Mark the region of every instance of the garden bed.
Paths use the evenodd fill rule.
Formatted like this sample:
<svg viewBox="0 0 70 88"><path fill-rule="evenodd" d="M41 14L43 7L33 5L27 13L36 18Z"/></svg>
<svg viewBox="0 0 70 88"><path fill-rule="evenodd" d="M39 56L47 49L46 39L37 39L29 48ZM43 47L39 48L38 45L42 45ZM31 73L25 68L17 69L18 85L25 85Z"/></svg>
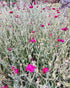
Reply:
<svg viewBox="0 0 70 88"><path fill-rule="evenodd" d="M69 18L66 17L64 23L62 23L63 14L59 7L60 7L60 4L52 4L54 5L48 4L42 4L42 3L39 5L34 5L29 7L27 6L23 8L19 8L15 7L12 8L6 7L1 8L0 17L0 87L3 88L44 88L69 88L70 86L70 45L70 13L68 14Z"/></svg>

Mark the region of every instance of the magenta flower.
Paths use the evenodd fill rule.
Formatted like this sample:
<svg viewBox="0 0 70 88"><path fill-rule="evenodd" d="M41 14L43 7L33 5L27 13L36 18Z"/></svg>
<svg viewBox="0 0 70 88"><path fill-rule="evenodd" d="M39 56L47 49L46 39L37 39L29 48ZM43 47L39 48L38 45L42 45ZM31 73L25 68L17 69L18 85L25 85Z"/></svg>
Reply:
<svg viewBox="0 0 70 88"><path fill-rule="evenodd" d="M14 12L12 11L8 12L12 14Z"/></svg>
<svg viewBox="0 0 70 88"><path fill-rule="evenodd" d="M30 42L36 42L36 40L35 39L31 39Z"/></svg>
<svg viewBox="0 0 70 88"><path fill-rule="evenodd" d="M17 21L14 22L17 23Z"/></svg>
<svg viewBox="0 0 70 88"><path fill-rule="evenodd" d="M69 29L66 27L64 28L63 28L60 30L66 31Z"/></svg>
<svg viewBox="0 0 70 88"><path fill-rule="evenodd" d="M0 88L8 88L8 85L4 86Z"/></svg>
<svg viewBox="0 0 70 88"><path fill-rule="evenodd" d="M21 7L17 7L18 11L20 8Z"/></svg>
<svg viewBox="0 0 70 88"><path fill-rule="evenodd" d="M50 25L50 23L47 24Z"/></svg>
<svg viewBox="0 0 70 88"><path fill-rule="evenodd" d="M39 6L36 6L37 9Z"/></svg>
<svg viewBox="0 0 70 88"><path fill-rule="evenodd" d="M57 39L58 42L61 42L61 39Z"/></svg>
<svg viewBox="0 0 70 88"><path fill-rule="evenodd" d="M19 73L19 69L15 69L15 74L18 74Z"/></svg>
<svg viewBox="0 0 70 88"><path fill-rule="evenodd" d="M7 49L10 51L13 49L11 48Z"/></svg>
<svg viewBox="0 0 70 88"><path fill-rule="evenodd" d="M60 10L55 10L58 11Z"/></svg>
<svg viewBox="0 0 70 88"><path fill-rule="evenodd" d="M16 15L15 18L19 18L19 15Z"/></svg>
<svg viewBox="0 0 70 88"><path fill-rule="evenodd" d="M44 69L43 67L43 73L46 74L46 72L49 72L49 68L45 67Z"/></svg>
<svg viewBox="0 0 70 88"><path fill-rule="evenodd" d="M1 4L3 4L3 1L1 1Z"/></svg>
<svg viewBox="0 0 70 88"><path fill-rule="evenodd" d="M48 17L51 17L50 13Z"/></svg>
<svg viewBox="0 0 70 88"><path fill-rule="evenodd" d="M52 32L51 34L48 35L51 36L52 36Z"/></svg>
<svg viewBox="0 0 70 88"><path fill-rule="evenodd" d="M32 33L35 33L35 31L32 31Z"/></svg>
<svg viewBox="0 0 70 88"><path fill-rule="evenodd" d="M52 10L55 10L55 8L52 8Z"/></svg>
<svg viewBox="0 0 70 88"><path fill-rule="evenodd" d="M42 9L45 10L45 8Z"/></svg>
<svg viewBox="0 0 70 88"><path fill-rule="evenodd" d="M58 46L59 45L56 45L56 49Z"/></svg>
<svg viewBox="0 0 70 88"><path fill-rule="evenodd" d="M32 22L31 23L32 25Z"/></svg>
<svg viewBox="0 0 70 88"><path fill-rule="evenodd" d="M25 10L25 8L22 9Z"/></svg>
<svg viewBox="0 0 70 88"><path fill-rule="evenodd" d="M29 8L33 8L33 6L29 6Z"/></svg>
<svg viewBox="0 0 70 88"><path fill-rule="evenodd" d="M53 17L57 18L59 16L56 15Z"/></svg>
<svg viewBox="0 0 70 88"><path fill-rule="evenodd" d="M50 10L49 6L47 6L47 10Z"/></svg>
<svg viewBox="0 0 70 88"><path fill-rule="evenodd" d="M14 5L17 3L13 2L13 6Z"/></svg>
<svg viewBox="0 0 70 88"><path fill-rule="evenodd" d="M11 28L12 28L11 24L10 27Z"/></svg>
<svg viewBox="0 0 70 88"><path fill-rule="evenodd" d="M41 27L44 27L44 24L42 24Z"/></svg>
<svg viewBox="0 0 70 88"><path fill-rule="evenodd" d="M58 9L60 10L62 8L59 7Z"/></svg>
<svg viewBox="0 0 70 88"><path fill-rule="evenodd" d="M4 88L6 87L2 87L0 88Z"/></svg>
<svg viewBox="0 0 70 88"><path fill-rule="evenodd" d="M34 60L34 58L31 58L31 60Z"/></svg>
<svg viewBox="0 0 70 88"><path fill-rule="evenodd" d="M57 13L60 13L58 10Z"/></svg>
<svg viewBox="0 0 70 88"><path fill-rule="evenodd" d="M5 4L2 5L5 6Z"/></svg>
<svg viewBox="0 0 70 88"><path fill-rule="evenodd" d="M34 2L34 6L35 5L38 3Z"/></svg>
<svg viewBox="0 0 70 88"><path fill-rule="evenodd" d="M64 39L57 39L58 42L64 42Z"/></svg>
<svg viewBox="0 0 70 88"><path fill-rule="evenodd" d="M28 64L27 68L26 66L26 71L30 71L31 73L34 72L34 71L36 67L30 64Z"/></svg>
<svg viewBox="0 0 70 88"><path fill-rule="evenodd" d="M64 39L62 39L61 42L64 42Z"/></svg>
<svg viewBox="0 0 70 88"><path fill-rule="evenodd" d="M15 67L13 66L10 68L13 70L15 70Z"/></svg>
<svg viewBox="0 0 70 88"><path fill-rule="evenodd" d="M11 4L8 5L11 6Z"/></svg>
<svg viewBox="0 0 70 88"><path fill-rule="evenodd" d="M8 88L8 85L7 85L5 86L4 87L4 88Z"/></svg>

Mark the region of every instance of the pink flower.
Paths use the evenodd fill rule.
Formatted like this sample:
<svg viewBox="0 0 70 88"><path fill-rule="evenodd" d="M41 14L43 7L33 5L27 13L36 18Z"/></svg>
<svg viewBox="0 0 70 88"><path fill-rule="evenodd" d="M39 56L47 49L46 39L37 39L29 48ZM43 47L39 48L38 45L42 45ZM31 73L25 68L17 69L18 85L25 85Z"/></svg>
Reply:
<svg viewBox="0 0 70 88"><path fill-rule="evenodd" d="M25 10L25 8L22 9Z"/></svg>
<svg viewBox="0 0 70 88"><path fill-rule="evenodd" d="M56 15L53 17L57 18L59 16Z"/></svg>
<svg viewBox="0 0 70 88"><path fill-rule="evenodd" d="M52 8L52 10L55 10L55 8Z"/></svg>
<svg viewBox="0 0 70 88"><path fill-rule="evenodd" d="M17 21L14 22L17 23Z"/></svg>
<svg viewBox="0 0 70 88"><path fill-rule="evenodd" d="M35 33L35 31L32 31L32 33Z"/></svg>
<svg viewBox="0 0 70 88"><path fill-rule="evenodd" d="M61 41L62 42L64 42L63 38Z"/></svg>
<svg viewBox="0 0 70 88"><path fill-rule="evenodd" d="M14 31L14 29L11 30Z"/></svg>
<svg viewBox="0 0 70 88"><path fill-rule="evenodd" d="M51 34L48 35L51 36L52 36L52 32Z"/></svg>
<svg viewBox="0 0 70 88"><path fill-rule="evenodd" d="M36 5L36 2L34 2L34 5Z"/></svg>
<svg viewBox="0 0 70 88"><path fill-rule="evenodd" d="M10 51L13 49L11 48L7 49Z"/></svg>
<svg viewBox="0 0 70 88"><path fill-rule="evenodd" d="M44 24L42 24L41 27L44 27Z"/></svg>
<svg viewBox="0 0 70 88"><path fill-rule="evenodd" d="M4 88L8 88L8 85L7 85L5 86L4 87Z"/></svg>
<svg viewBox="0 0 70 88"><path fill-rule="evenodd" d="M1 4L3 4L3 1L1 1Z"/></svg>
<svg viewBox="0 0 70 88"><path fill-rule="evenodd" d="M29 6L29 8L33 8L33 6Z"/></svg>
<svg viewBox="0 0 70 88"><path fill-rule="evenodd" d="M15 74L18 74L19 73L19 69L15 69Z"/></svg>
<svg viewBox="0 0 70 88"><path fill-rule="evenodd" d="M12 28L11 24L10 27L11 28Z"/></svg>
<svg viewBox="0 0 70 88"><path fill-rule="evenodd" d="M2 87L0 88L4 88L6 87Z"/></svg>
<svg viewBox="0 0 70 88"><path fill-rule="evenodd" d="M47 3L47 1L44 1L44 3Z"/></svg>
<svg viewBox="0 0 70 88"><path fill-rule="evenodd" d="M50 25L50 23L47 24Z"/></svg>
<svg viewBox="0 0 70 88"><path fill-rule="evenodd" d="M0 14L2 14L1 11Z"/></svg>
<svg viewBox="0 0 70 88"><path fill-rule="evenodd" d="M55 15L55 13L51 13L54 15Z"/></svg>
<svg viewBox="0 0 70 88"><path fill-rule="evenodd" d="M64 39L57 39L58 42L64 42Z"/></svg>
<svg viewBox="0 0 70 88"><path fill-rule="evenodd" d="M14 65L13 67L11 67L12 70L16 70L15 69Z"/></svg>
<svg viewBox="0 0 70 88"><path fill-rule="evenodd" d="M0 88L8 88L8 85L4 86Z"/></svg>
<svg viewBox="0 0 70 88"><path fill-rule="evenodd" d="M14 5L17 3L13 2L13 6Z"/></svg>
<svg viewBox="0 0 70 88"><path fill-rule="evenodd" d="M62 41L60 40L62 39L57 39L58 42Z"/></svg>
<svg viewBox="0 0 70 88"><path fill-rule="evenodd" d="M64 28L60 29L64 31L68 30L68 28L66 27Z"/></svg>
<svg viewBox="0 0 70 88"><path fill-rule="evenodd" d="M2 5L5 6L5 4Z"/></svg>
<svg viewBox="0 0 70 88"><path fill-rule="evenodd" d="M49 6L47 6L47 10L50 10Z"/></svg>
<svg viewBox="0 0 70 88"><path fill-rule="evenodd" d="M20 8L21 7L17 7L18 11Z"/></svg>
<svg viewBox="0 0 70 88"><path fill-rule="evenodd" d="M31 23L32 25L32 22Z"/></svg>
<svg viewBox="0 0 70 88"><path fill-rule="evenodd" d="M26 71L34 72L34 71L36 67L30 64L28 64L27 68L26 66Z"/></svg>
<svg viewBox="0 0 70 88"><path fill-rule="evenodd" d="M36 40L35 39L31 39L30 42L36 42Z"/></svg>
<svg viewBox="0 0 70 88"><path fill-rule="evenodd" d="M50 13L48 17L51 17Z"/></svg>
<svg viewBox="0 0 70 88"><path fill-rule="evenodd" d="M12 11L8 12L12 14L14 12Z"/></svg>
<svg viewBox="0 0 70 88"><path fill-rule="evenodd" d="M34 58L31 58L31 60L34 60Z"/></svg>
<svg viewBox="0 0 70 88"><path fill-rule="evenodd" d="M19 18L19 15L16 15L15 18Z"/></svg>
<svg viewBox="0 0 70 88"><path fill-rule="evenodd" d="M58 47L58 45L55 46Z"/></svg>
<svg viewBox="0 0 70 88"><path fill-rule="evenodd" d="M11 4L8 5L11 6Z"/></svg>
<svg viewBox="0 0 70 88"><path fill-rule="evenodd" d="M60 10L55 10L58 11Z"/></svg>
<svg viewBox="0 0 70 88"><path fill-rule="evenodd" d="M45 10L45 8L42 9Z"/></svg>
<svg viewBox="0 0 70 88"><path fill-rule="evenodd" d="M57 13L60 13L58 10Z"/></svg>
<svg viewBox="0 0 70 88"><path fill-rule="evenodd" d="M62 8L59 7L58 9L60 10Z"/></svg>
<svg viewBox="0 0 70 88"><path fill-rule="evenodd" d="M36 6L37 9L39 6Z"/></svg>
<svg viewBox="0 0 70 88"><path fill-rule="evenodd" d="M43 67L43 73L46 74L46 72L49 72L49 68L45 67L44 69Z"/></svg>

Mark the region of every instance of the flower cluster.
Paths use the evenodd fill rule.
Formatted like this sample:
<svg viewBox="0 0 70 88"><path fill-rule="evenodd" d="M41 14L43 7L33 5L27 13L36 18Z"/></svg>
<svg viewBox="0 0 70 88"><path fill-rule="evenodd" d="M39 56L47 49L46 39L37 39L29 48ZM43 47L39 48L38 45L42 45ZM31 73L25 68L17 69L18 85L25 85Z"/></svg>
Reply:
<svg viewBox="0 0 70 88"><path fill-rule="evenodd" d="M58 42L64 42L64 39L57 39Z"/></svg>
<svg viewBox="0 0 70 88"><path fill-rule="evenodd" d="M64 28L63 28L60 30L66 31L69 29L66 27Z"/></svg>
<svg viewBox="0 0 70 88"><path fill-rule="evenodd" d="M12 72L13 70L15 74L18 74L19 73L19 69L15 69L14 65L12 68L11 66Z"/></svg>
<svg viewBox="0 0 70 88"><path fill-rule="evenodd" d="M35 44L36 40L35 39L31 39L30 42L34 42Z"/></svg>

